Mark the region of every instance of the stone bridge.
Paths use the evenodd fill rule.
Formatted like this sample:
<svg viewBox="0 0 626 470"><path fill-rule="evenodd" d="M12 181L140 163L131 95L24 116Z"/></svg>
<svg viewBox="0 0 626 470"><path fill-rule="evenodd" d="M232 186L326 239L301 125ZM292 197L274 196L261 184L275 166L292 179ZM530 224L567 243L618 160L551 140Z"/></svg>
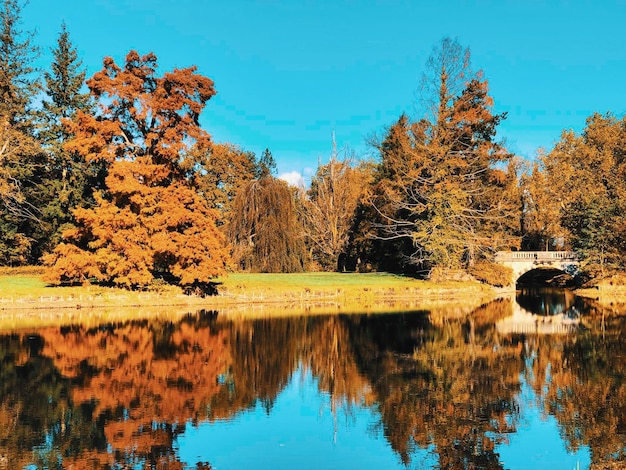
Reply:
<svg viewBox="0 0 626 470"><path fill-rule="evenodd" d="M536 269L557 269L573 276L578 273L579 263L578 255L571 251L519 251L515 252L497 252L495 256L495 262L510 267L513 271L513 275L512 284L515 284L520 277L527 272Z"/></svg>

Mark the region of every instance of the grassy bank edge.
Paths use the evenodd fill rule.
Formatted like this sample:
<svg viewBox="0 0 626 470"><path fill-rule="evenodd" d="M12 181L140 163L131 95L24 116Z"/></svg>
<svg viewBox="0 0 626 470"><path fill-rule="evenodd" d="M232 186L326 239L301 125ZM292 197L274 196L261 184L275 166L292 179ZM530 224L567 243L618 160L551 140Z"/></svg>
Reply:
<svg viewBox="0 0 626 470"><path fill-rule="evenodd" d="M622 314L626 311L626 273L620 271L611 273L602 278L596 278L586 285L580 288L575 291L577 295L590 299L595 301L597 306Z"/></svg>
<svg viewBox="0 0 626 470"><path fill-rule="evenodd" d="M497 297L500 292L486 285L469 281L431 282L385 273L354 274L350 273L259 274L237 273L217 279L219 295L204 298L184 295L177 288L163 286L159 289L139 292L96 286L57 287L46 285L42 279L43 271L38 268L2 268L0 272L0 329L7 329L69 323L96 323L141 318L169 318L201 310L218 310L227 316L273 316L293 314L356 313L370 313L421 310L443 305L465 307L476 307Z"/></svg>

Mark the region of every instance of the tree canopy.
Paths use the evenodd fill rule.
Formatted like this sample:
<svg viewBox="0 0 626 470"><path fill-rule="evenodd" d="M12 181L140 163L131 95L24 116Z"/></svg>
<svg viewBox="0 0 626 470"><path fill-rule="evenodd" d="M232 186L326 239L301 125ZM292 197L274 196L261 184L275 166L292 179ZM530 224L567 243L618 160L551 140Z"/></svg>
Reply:
<svg viewBox="0 0 626 470"><path fill-rule="evenodd" d="M293 193L285 182L265 173L260 178L249 181L238 194L233 203L233 214L228 229L228 235L233 247L234 262L239 269L256 272L303 272L306 265L303 229L302 223L298 220Z"/></svg>
<svg viewBox="0 0 626 470"><path fill-rule="evenodd" d="M149 284L155 276L174 276L183 285L205 282L223 272L228 260L224 236L216 227L217 213L198 192L192 184L195 168L193 152L208 151L211 145L210 136L198 125L198 118L206 103L215 93L212 81L196 72L194 67L179 69L157 76L157 63L154 54L141 55L131 50L121 68L110 58L104 59L104 67L87 82L93 98L98 101L99 112L93 114L79 110L74 120L67 122L73 137L65 145L66 150L80 154L89 162L104 162L107 166L105 188L95 194L96 205L92 208L77 208L74 212L76 227L63 232L65 240L45 260L57 280L77 282L93 278L99 281L132 287Z"/></svg>
<svg viewBox="0 0 626 470"><path fill-rule="evenodd" d="M41 86L34 64L39 52L33 41L33 33L20 29L22 5L16 0L3 0L0 6L0 263L10 265L31 263L35 261L32 256L32 248L35 241L31 234L32 228L38 225L40 214L39 208L40 192L39 177L43 164L43 154L35 135L35 113L32 107Z"/></svg>
<svg viewBox="0 0 626 470"><path fill-rule="evenodd" d="M586 127L580 135L566 130L552 150L540 158L540 170L536 170L535 178L530 182L543 181L535 193L550 195L551 200L539 205L550 210L550 224L545 237L552 239L559 239L579 252L590 266L591 271L621 268L626 255L626 150L626 120L610 114L595 113L587 119Z"/></svg>
<svg viewBox="0 0 626 470"><path fill-rule="evenodd" d="M131 51L121 66L107 56L101 70L85 81L85 72L66 25L62 24L48 70L42 71L35 65L39 52L32 32L20 29L22 4L19 0L0 0L0 265L47 264L56 283L94 281L132 287L146 286L159 276L189 286L206 281L230 268L256 271L345 270L382 270L415 274L478 269L501 249L574 249L586 260L591 272L622 268L624 255L624 118L610 113L591 115L582 134L565 131L552 150L541 152L528 163L507 151L497 132L507 113L498 112L483 72L472 68L470 51L455 39L443 38L432 50L418 88L420 112L413 116L404 113L372 141L377 159L338 159L334 149L331 160L313 170L309 188L294 188L276 178L277 161L267 147L259 156L233 142L214 142L200 123L200 115L215 92L214 82L191 67L158 74L156 56Z"/></svg>
<svg viewBox="0 0 626 470"><path fill-rule="evenodd" d="M446 38L434 50L421 88L428 93L423 100L428 106L424 117L413 122L403 114L376 146L380 154L380 163L371 202L377 219L375 236L384 240L409 240L413 246L403 255L413 263L426 267L441 266L448 268L459 268L510 242L513 234L506 234L505 220L512 215L512 205L502 195L511 178L505 173L506 165L512 156L495 139L497 126L507 115L493 113L493 100L488 93L488 86L481 73L472 73L469 62L469 50L461 48L457 41ZM493 244L496 233L498 242ZM409 247L404 243L404 251Z"/></svg>
<svg viewBox="0 0 626 470"><path fill-rule="evenodd" d="M371 170L367 164L358 164L348 157L340 160L334 151L328 163L319 166L311 182L310 188L301 197L300 208L301 218L304 222L304 233L313 259L322 270L344 270L354 264L354 260L348 260L350 236L357 207L368 190L370 182Z"/></svg>

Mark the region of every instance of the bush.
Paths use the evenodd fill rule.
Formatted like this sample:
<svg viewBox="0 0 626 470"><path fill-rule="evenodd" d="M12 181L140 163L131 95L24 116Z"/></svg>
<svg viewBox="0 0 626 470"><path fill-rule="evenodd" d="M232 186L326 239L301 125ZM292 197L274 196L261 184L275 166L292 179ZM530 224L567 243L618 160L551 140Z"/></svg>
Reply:
<svg viewBox="0 0 626 470"><path fill-rule="evenodd" d="M434 267L430 272L429 276L429 280L434 282L457 281L468 281L473 280L471 276L464 270L447 268L438 267Z"/></svg>
<svg viewBox="0 0 626 470"><path fill-rule="evenodd" d="M484 261L481 261L476 263L468 269L468 272L478 280L493 286L500 287L509 286L513 280L513 270L510 268L496 263Z"/></svg>

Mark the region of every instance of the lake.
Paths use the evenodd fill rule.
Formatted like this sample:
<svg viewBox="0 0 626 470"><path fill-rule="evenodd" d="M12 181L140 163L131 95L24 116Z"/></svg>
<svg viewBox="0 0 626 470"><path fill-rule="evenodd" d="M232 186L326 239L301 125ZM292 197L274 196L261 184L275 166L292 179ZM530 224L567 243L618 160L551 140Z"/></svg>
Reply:
<svg viewBox="0 0 626 470"><path fill-rule="evenodd" d="M237 319L216 311L199 311L173 321L132 321L88 327L74 325L0 333L0 469L346 469L350 468L419 469L583 469L613 459L626 459L626 317L604 314L602 310L566 291L520 291L516 299L496 300L469 313L457 308L365 315L299 315L264 318Z"/></svg>

